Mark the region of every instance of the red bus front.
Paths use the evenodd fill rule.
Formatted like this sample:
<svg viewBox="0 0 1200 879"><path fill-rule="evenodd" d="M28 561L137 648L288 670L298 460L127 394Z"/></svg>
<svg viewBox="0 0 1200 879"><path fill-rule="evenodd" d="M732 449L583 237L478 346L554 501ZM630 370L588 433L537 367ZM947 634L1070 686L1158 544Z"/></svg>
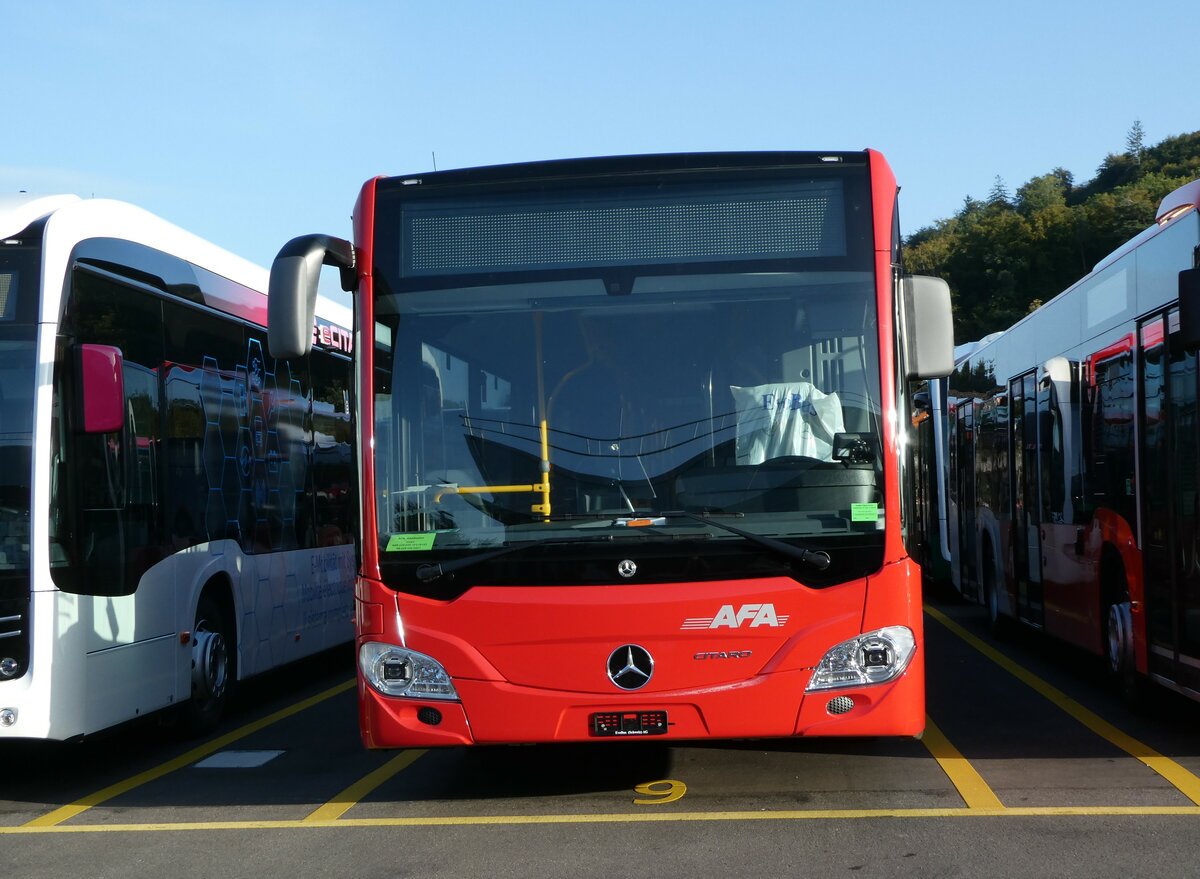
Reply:
<svg viewBox="0 0 1200 879"><path fill-rule="evenodd" d="M869 152L684 155L581 160L443 172L368 182L356 208L360 436L364 534L357 606L361 729L368 747L393 747L656 737L688 739L809 735L914 735L924 727L920 579L900 540L898 404L895 329L895 181L881 156Z"/></svg>

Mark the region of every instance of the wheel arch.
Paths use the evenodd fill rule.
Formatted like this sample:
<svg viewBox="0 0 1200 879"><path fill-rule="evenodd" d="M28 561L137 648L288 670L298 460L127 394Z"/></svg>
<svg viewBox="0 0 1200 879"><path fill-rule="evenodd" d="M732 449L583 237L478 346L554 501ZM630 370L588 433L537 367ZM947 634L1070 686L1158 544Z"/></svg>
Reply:
<svg viewBox="0 0 1200 879"><path fill-rule="evenodd" d="M224 617L233 643L229 645L234 665L235 679L241 679L242 664L239 659L241 641L239 633L240 616L237 612L232 579L226 571L220 570L210 574L196 594L191 608L191 618L195 621L201 602L207 597L215 603Z"/></svg>

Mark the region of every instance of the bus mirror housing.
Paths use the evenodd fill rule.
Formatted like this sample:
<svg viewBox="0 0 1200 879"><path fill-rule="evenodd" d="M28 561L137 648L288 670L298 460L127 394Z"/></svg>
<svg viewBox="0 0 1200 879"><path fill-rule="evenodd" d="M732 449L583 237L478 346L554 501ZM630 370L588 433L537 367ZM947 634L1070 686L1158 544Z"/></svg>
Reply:
<svg viewBox="0 0 1200 879"><path fill-rule="evenodd" d="M124 425L123 355L120 349L112 346L93 344L82 344L77 347L78 395L77 424L81 425L85 434L103 434L121 430Z"/></svg>
<svg viewBox="0 0 1200 879"><path fill-rule="evenodd" d="M354 291L356 280L354 250L349 241L325 235L306 235L290 240L280 251L272 263L268 291L268 346L272 356L279 359L289 359L305 355L311 350L318 285L321 265L335 266L341 271L341 287L348 292Z"/></svg>
<svg viewBox="0 0 1200 879"><path fill-rule="evenodd" d="M1180 271L1178 289L1179 301L1180 329L1185 347L1193 350L1200 347L1200 266Z"/></svg>
<svg viewBox="0 0 1200 879"><path fill-rule="evenodd" d="M950 292L947 282L939 278L908 275L901 278L901 303L903 326L902 342L907 366L907 377L911 379L929 379L949 376L954 371L953 340L953 327Z"/></svg>

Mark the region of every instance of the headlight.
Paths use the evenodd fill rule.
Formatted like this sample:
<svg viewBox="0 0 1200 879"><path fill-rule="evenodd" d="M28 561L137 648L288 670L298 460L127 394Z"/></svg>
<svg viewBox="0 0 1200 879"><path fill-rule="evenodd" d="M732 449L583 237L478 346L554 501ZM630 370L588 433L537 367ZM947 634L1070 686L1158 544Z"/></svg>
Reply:
<svg viewBox="0 0 1200 879"><path fill-rule="evenodd" d="M455 700L459 699L451 678L439 662L429 656L393 645L375 642L367 642L360 648L359 659L360 670L371 687L384 695L426 699Z"/></svg>
<svg viewBox="0 0 1200 879"><path fill-rule="evenodd" d="M893 626L869 632L839 644L828 651L817 666L807 687L806 692L882 683L892 680L904 672L915 651L915 639L911 630L902 626Z"/></svg>

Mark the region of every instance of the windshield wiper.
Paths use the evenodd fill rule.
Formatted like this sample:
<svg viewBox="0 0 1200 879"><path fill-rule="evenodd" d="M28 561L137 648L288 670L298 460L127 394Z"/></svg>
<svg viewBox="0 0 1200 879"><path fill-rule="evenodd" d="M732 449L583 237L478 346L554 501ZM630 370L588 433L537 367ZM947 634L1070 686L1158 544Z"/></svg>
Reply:
<svg viewBox="0 0 1200 879"><path fill-rule="evenodd" d="M419 581L426 583L488 561L535 547L600 543L632 542L666 538L674 540L690 539L689 535L668 535L649 527L643 532L634 525L634 533L575 536L526 541L507 545L447 561L421 565L416 568L415 575ZM644 519L633 519L642 527L660 524L652 520L689 519L727 531L787 558L810 565L819 570L826 570L832 562L829 554L822 550L810 550L794 546L785 542L744 530L717 520L712 517L681 511L644 514ZM611 515L577 514L554 519L612 519Z"/></svg>
<svg viewBox="0 0 1200 879"><path fill-rule="evenodd" d="M667 511L656 515L664 519L686 518L722 529L786 557L812 566L821 571L827 570L831 563L831 558L828 552L821 550L809 550L775 539L741 529L717 520L710 516L691 513L684 511Z"/></svg>
<svg viewBox="0 0 1200 879"><path fill-rule="evenodd" d="M643 541L649 539L649 535L637 534L624 535L607 534L599 535L578 536L526 541L512 544L447 561L417 566L415 577L425 584L446 575L511 554L532 548L556 545L581 544L626 541Z"/></svg>

